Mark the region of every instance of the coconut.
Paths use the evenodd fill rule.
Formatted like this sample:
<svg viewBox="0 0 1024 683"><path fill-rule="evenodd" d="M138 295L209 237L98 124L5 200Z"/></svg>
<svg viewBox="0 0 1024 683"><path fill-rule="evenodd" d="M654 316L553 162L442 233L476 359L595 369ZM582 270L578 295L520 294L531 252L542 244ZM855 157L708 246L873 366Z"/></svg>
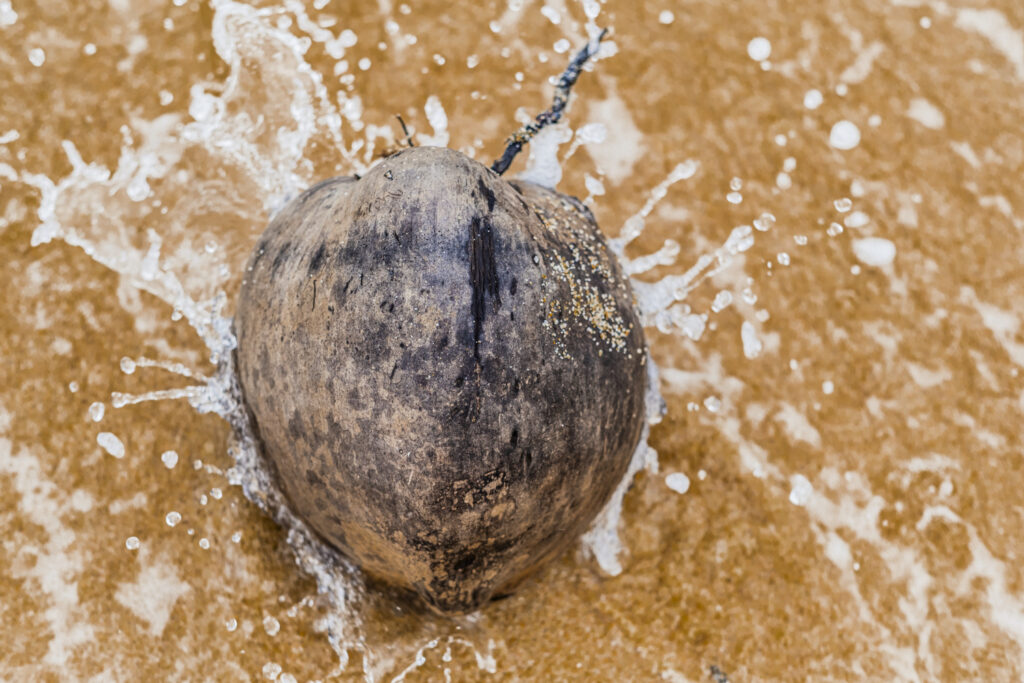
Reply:
<svg viewBox="0 0 1024 683"><path fill-rule="evenodd" d="M428 605L443 612L466 612L511 589L573 542L593 520L624 475L640 436L644 417L645 343L628 280L611 254L590 210L577 199L528 182L511 181L455 150L415 146L384 159L363 177L336 178L316 185L284 207L259 240L248 263L235 318L239 380L263 448L294 511L322 537L372 577L419 596Z"/></svg>

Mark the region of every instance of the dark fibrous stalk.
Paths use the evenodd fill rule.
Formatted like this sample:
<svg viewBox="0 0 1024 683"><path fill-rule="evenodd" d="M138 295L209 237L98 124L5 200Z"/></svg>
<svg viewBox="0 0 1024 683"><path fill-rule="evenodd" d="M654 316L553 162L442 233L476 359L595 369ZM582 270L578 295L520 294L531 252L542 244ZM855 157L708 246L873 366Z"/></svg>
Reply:
<svg viewBox="0 0 1024 683"><path fill-rule="evenodd" d="M407 144L410 148L415 146L410 133L404 120L400 114L396 114L396 117L398 120L405 136L405 140Z"/></svg>
<svg viewBox="0 0 1024 683"><path fill-rule="evenodd" d="M527 143L542 129L559 121L568 102L572 87L575 85L584 66L597 52L601 42L608 32L607 28L602 30L596 38L590 41L576 54L560 77L556 86L552 104L550 108L537 115L534 120L524 126L508 139L503 155L492 164L491 170L501 175L507 170L523 147Z"/></svg>

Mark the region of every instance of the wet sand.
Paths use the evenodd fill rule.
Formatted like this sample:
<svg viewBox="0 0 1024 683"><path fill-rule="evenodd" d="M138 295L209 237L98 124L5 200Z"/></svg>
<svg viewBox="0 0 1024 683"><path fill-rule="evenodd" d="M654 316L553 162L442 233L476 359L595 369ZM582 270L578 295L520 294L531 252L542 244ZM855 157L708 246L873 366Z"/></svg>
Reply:
<svg viewBox="0 0 1024 683"><path fill-rule="evenodd" d="M155 358L211 375L210 349L171 302L168 272L195 303L225 292L229 316L247 255L274 206L315 181L372 162L353 142L393 144L400 112L423 144L447 144L489 163L516 125L516 108L539 112L568 56L557 41L582 44L589 6L530 2L451 8L445 3L264 3L262 15L230 2L0 2L0 420L0 638L0 677L13 680L360 680L364 663L387 680L409 667L405 680L709 680L713 667L733 680L1014 680L1024 676L1024 576L1021 571L1024 395L1024 11L1017 2L606 3L594 21L612 27L616 49L580 80L568 124L604 123L607 140L583 145L563 166L562 191L587 197L586 173L604 183L594 213L612 238L677 164L693 158L700 170L669 188L626 253L634 259L676 239L679 257L635 277L646 282L681 273L767 211L777 220L684 299L690 309L647 330L669 412L650 434L659 464L638 474L622 509L620 573L613 576L582 551L573 551L512 596L459 623L439 622L371 598L351 616L358 638L344 671L322 628L315 580L297 569L286 535L229 481L231 429L217 414L200 414L183 399L112 407L113 392L136 394L196 384L187 377L121 359Z"/></svg>

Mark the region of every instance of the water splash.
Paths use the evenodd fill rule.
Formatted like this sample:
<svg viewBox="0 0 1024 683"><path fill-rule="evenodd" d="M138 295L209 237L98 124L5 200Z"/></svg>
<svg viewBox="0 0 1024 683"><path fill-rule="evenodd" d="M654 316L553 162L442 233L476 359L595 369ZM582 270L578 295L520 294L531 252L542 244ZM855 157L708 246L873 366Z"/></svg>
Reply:
<svg viewBox="0 0 1024 683"><path fill-rule="evenodd" d="M482 670L495 671L493 644L480 633L473 617L448 623L407 615L416 632L411 642L374 632L375 617L387 600L367 591L358 570L321 541L291 512L259 450L237 382L233 354L236 344L224 291L234 274L228 266L241 254L217 247L213 240L245 245L220 223L222 215L232 215L243 231L263 223L290 198L309 185L317 172L307 153L314 142L337 152L337 172L364 173L372 162L377 137L391 138L390 128L363 124L359 97L339 92L333 101L322 75L304 59L312 41L323 44L329 55L339 61L357 38L344 31L333 33L310 21L301 2L287 1L283 6L255 8L229 0L214 0L212 33L215 50L229 68L225 82L192 85L187 122L177 113L127 126L121 153L114 169L83 159L73 140L61 142L73 170L59 181L1 166L2 177L25 183L39 191L39 223L30 240L34 247L57 239L78 248L120 276L127 285L156 296L173 310L172 318L186 320L206 346L214 371L202 373L182 363L145 358L125 359L125 372L156 368L193 381L189 386L132 394L115 392L110 399L114 409L152 401L185 399L198 412L222 416L232 427L228 481L283 528L299 569L315 580L320 603L327 608L317 625L337 652L340 670L347 666L351 651L360 652L364 677L372 681L412 660L398 678L423 665L425 651L456 643L468 647ZM707 318L679 305L686 293L729 263L729 256L748 249L753 239L750 226L741 226L713 256L703 258L683 276L669 276L652 284L633 280L645 326L674 327L692 340L700 337ZM647 357L646 424L627 473L581 543L608 574L620 574L622 501L638 471L658 472L658 454L646 443L651 426L661 421L667 407L660 393L658 367ZM675 264L680 248L672 239L655 253L629 259L625 253L672 184L695 176L700 165L692 159L677 166L610 243L630 277ZM551 140L535 139L527 172L553 187L562 176L557 146L575 137L566 160L583 144L597 144L608 135L602 124L590 124L577 130L551 128ZM420 136L423 143L448 144L447 118L439 99L431 97L424 108L434 136ZM596 41L597 3L589 3L587 32ZM161 457L165 467L174 467L178 457L170 450ZM362 134L346 145L342 126ZM605 192L597 179L586 186L593 196ZM286 15L294 19L291 30L279 27L277 20ZM112 435L103 438L114 452L119 452ZM213 166L221 172L212 178L203 169ZM600 57L615 53L606 43Z"/></svg>

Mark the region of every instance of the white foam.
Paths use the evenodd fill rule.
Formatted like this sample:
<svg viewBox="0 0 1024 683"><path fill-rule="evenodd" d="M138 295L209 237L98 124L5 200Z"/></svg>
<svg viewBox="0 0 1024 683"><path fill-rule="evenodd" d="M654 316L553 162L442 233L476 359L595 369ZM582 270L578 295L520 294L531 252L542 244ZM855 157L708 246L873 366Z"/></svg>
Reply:
<svg viewBox="0 0 1024 683"><path fill-rule="evenodd" d="M906 112L907 116L929 129L938 130L945 126L945 118L943 114L934 104L923 98L912 99Z"/></svg>
<svg viewBox="0 0 1024 683"><path fill-rule="evenodd" d="M1024 32L1014 28L1000 11L995 9L976 9L965 8L957 10L955 25L960 29L974 32L986 38L998 52L1002 54L1011 64L1014 68L1018 79L1024 80Z"/></svg>
<svg viewBox="0 0 1024 683"><path fill-rule="evenodd" d="M134 582L120 582L114 595L114 599L147 625L147 632L154 637L161 637L170 619L171 614L177 601L191 590L189 584L180 578L176 566L163 556L151 561L145 553L140 553L139 562L143 565Z"/></svg>

